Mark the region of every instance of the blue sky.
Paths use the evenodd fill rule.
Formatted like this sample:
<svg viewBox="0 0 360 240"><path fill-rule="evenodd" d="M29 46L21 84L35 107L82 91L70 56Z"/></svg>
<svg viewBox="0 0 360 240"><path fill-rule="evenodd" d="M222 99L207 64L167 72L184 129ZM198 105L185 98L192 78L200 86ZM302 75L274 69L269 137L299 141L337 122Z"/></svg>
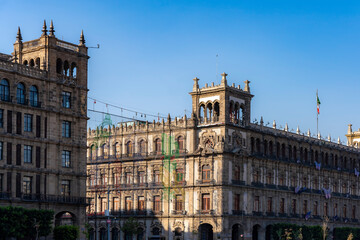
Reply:
<svg viewBox="0 0 360 240"><path fill-rule="evenodd" d="M341 137L344 141L348 123L352 123L354 129L360 128L359 94L360 86L359 76L360 8L360 1L279 1L225 1L179 1L172 0L164 1L139 0L117 1L23 1L1 0L0 20L3 24L0 30L0 52L11 53L16 34L17 26L21 27L24 41L40 37L43 19L49 21L53 19L57 37L71 42L78 43L80 32L84 29L87 46L95 46L99 43L101 49L89 49L89 96L125 107L151 113L176 116L182 115L185 109L191 112L191 99L188 93L192 90L193 78L198 76L201 87L206 83L219 82L221 78L216 76L216 54L218 54L218 72L227 72L229 85L235 82L243 87L243 81L247 79L251 81L251 91L255 96L252 102L252 119L263 117L265 122L276 120L279 126L288 123L290 129L295 129L299 125L301 131L316 131L316 110L315 93L318 88L321 102L321 112L319 118L319 129L324 137L330 134L334 138ZM97 102L95 109L102 110L106 108Z"/></svg>

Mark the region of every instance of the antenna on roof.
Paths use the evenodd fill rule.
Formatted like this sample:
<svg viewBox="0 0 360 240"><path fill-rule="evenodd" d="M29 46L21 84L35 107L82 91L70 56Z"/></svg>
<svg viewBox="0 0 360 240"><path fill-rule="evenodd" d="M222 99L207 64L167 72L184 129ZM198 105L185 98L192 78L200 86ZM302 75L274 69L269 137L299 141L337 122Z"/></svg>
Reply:
<svg viewBox="0 0 360 240"><path fill-rule="evenodd" d="M216 79L218 82L218 54L216 54Z"/></svg>

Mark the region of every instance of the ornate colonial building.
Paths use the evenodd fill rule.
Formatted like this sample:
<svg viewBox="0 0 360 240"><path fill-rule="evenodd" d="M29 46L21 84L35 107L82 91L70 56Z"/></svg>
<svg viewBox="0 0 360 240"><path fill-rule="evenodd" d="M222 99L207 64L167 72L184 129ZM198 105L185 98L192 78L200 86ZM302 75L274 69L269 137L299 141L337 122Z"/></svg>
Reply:
<svg viewBox="0 0 360 240"><path fill-rule="evenodd" d="M321 225L324 217L328 215L330 234L335 227L345 226L354 227L359 226L358 218L360 209L359 162L359 150L350 146L345 146L320 137L313 138L310 133L290 132L286 124L285 129L279 129L274 121L273 126L265 126L262 120L258 123L250 123L252 93L250 93L249 81L245 81L244 88L229 86L224 72L220 85L211 84L199 89L198 80L195 77L192 93L192 116L165 120L158 122L135 122L108 127L106 123L99 128L88 131L88 172L87 195L92 200L88 210L89 222L98 235L91 234L92 239L105 239L108 226L113 239L134 239L248 239L270 239L271 225L281 222L312 225ZM134 217L139 223L137 233L131 236L129 228L124 226L130 217ZM107 224L105 213L109 205L111 223Z"/></svg>
<svg viewBox="0 0 360 240"><path fill-rule="evenodd" d="M86 145L87 111L87 66L88 58L83 33L81 36L79 45L63 41L55 37L55 32L52 22L48 32L45 21L41 37L31 41L23 42L19 27L12 55L0 54L0 206L21 206L26 208L47 209L55 210L55 224L75 224L84 228L86 204Z"/></svg>

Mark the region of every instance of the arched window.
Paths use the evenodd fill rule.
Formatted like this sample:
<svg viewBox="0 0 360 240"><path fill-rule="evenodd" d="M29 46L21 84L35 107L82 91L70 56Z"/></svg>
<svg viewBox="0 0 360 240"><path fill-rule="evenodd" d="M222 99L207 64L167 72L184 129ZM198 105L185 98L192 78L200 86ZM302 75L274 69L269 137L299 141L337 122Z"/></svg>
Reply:
<svg viewBox="0 0 360 240"><path fill-rule="evenodd" d="M30 103L31 106L36 107L39 105L38 98L38 91L37 87L33 85L33 86L30 87L30 93L29 97Z"/></svg>
<svg viewBox="0 0 360 240"><path fill-rule="evenodd" d="M160 235L160 229L156 227L155 226L152 230L152 234L156 236Z"/></svg>
<svg viewBox="0 0 360 240"><path fill-rule="evenodd" d="M256 147L256 151L259 155L260 151L261 153L260 149L261 151L260 146L260 140L258 137L256 140L256 145L255 143Z"/></svg>
<svg viewBox="0 0 360 240"><path fill-rule="evenodd" d="M139 153L146 153L146 145L145 140L140 140L139 145Z"/></svg>
<svg viewBox="0 0 360 240"><path fill-rule="evenodd" d="M128 141L126 144L126 152L128 156L132 156L133 150L133 146L131 141Z"/></svg>
<svg viewBox="0 0 360 240"><path fill-rule="evenodd" d="M161 139L159 138L158 137L155 141L155 150L156 154L161 154L162 153L161 146Z"/></svg>
<svg viewBox="0 0 360 240"><path fill-rule="evenodd" d="M210 103L208 103L206 109L206 117L208 122L211 122L212 120L212 112L213 114L212 104Z"/></svg>
<svg viewBox="0 0 360 240"><path fill-rule="evenodd" d="M214 120L212 121L219 121L220 111L219 103L217 102L215 102L214 107L214 115L213 113L214 117L213 115Z"/></svg>
<svg viewBox="0 0 360 240"><path fill-rule="evenodd" d="M180 229L179 227L175 229L175 236L180 236L181 237L182 236L182 232L181 227Z"/></svg>
<svg viewBox="0 0 360 240"><path fill-rule="evenodd" d="M184 152L184 138L181 136L180 135L177 139L177 143L179 152L182 153Z"/></svg>
<svg viewBox="0 0 360 240"><path fill-rule="evenodd" d="M75 63L72 63L71 66L71 74L72 78L76 78L77 76L77 67Z"/></svg>
<svg viewBox="0 0 360 240"><path fill-rule="evenodd" d="M264 155L267 156L268 154L268 145L267 140L264 140L263 144L264 146Z"/></svg>
<svg viewBox="0 0 360 240"><path fill-rule="evenodd" d="M307 162L308 162L308 151L306 147L304 150L304 161Z"/></svg>
<svg viewBox="0 0 360 240"><path fill-rule="evenodd" d="M272 173L270 172L268 172L266 178L266 184L273 184L272 179Z"/></svg>
<svg viewBox="0 0 360 240"><path fill-rule="evenodd" d="M285 144L282 144L281 155L282 159L285 159Z"/></svg>
<svg viewBox="0 0 360 240"><path fill-rule="evenodd" d="M59 58L58 57L56 64L56 71L58 74L62 74L62 60Z"/></svg>
<svg viewBox="0 0 360 240"><path fill-rule="evenodd" d="M36 58L35 62L35 66L36 68L40 68L40 58Z"/></svg>
<svg viewBox="0 0 360 240"><path fill-rule="evenodd" d="M28 66L28 62L29 61L25 60L23 61L23 65Z"/></svg>
<svg viewBox="0 0 360 240"><path fill-rule="evenodd" d="M10 101L9 90L9 84L7 80L3 79L2 79L0 83L0 99L3 101Z"/></svg>
<svg viewBox="0 0 360 240"><path fill-rule="evenodd" d="M297 160L297 149L295 145L293 148L293 157L296 162Z"/></svg>
<svg viewBox="0 0 360 240"><path fill-rule="evenodd" d="M120 157L121 153L121 144L118 142L116 142L113 146L113 154L116 158Z"/></svg>
<svg viewBox="0 0 360 240"><path fill-rule="evenodd" d="M20 104L25 104L25 86L21 83L20 82L17 86L17 103Z"/></svg>
<svg viewBox="0 0 360 240"><path fill-rule="evenodd" d="M29 63L30 67L34 67L35 65L34 59L31 59Z"/></svg>
<svg viewBox="0 0 360 240"><path fill-rule="evenodd" d="M234 103L232 102L230 102L229 110L229 114L230 122L234 122Z"/></svg>
<svg viewBox="0 0 360 240"><path fill-rule="evenodd" d="M210 173L211 169L209 165L204 165L202 168L202 177L203 181L210 181Z"/></svg>
<svg viewBox="0 0 360 240"><path fill-rule="evenodd" d="M64 66L63 75L68 76L70 75L69 66L69 64L67 60L64 61Z"/></svg>
<svg viewBox="0 0 360 240"><path fill-rule="evenodd" d="M273 156L273 143L271 140L269 143L269 155L272 156Z"/></svg>
<svg viewBox="0 0 360 240"><path fill-rule="evenodd" d="M204 121L204 117L205 105L200 105L199 112L199 116L198 114L200 122L203 122Z"/></svg>

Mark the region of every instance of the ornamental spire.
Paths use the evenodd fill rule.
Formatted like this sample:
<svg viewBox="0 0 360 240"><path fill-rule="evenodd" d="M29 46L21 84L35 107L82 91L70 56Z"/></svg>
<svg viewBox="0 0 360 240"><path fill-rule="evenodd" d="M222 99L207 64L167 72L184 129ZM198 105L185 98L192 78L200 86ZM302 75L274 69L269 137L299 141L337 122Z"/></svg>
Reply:
<svg viewBox="0 0 360 240"><path fill-rule="evenodd" d="M83 32L83 29L81 32L80 41L79 39L79 44L80 46L84 46L85 44L85 40Z"/></svg>
<svg viewBox="0 0 360 240"><path fill-rule="evenodd" d="M22 37L20 27L18 27L18 30L16 38L16 42L18 43L22 42Z"/></svg>
<svg viewBox="0 0 360 240"><path fill-rule="evenodd" d="M227 75L224 71L221 75L222 76L221 85L226 86L227 86L227 81L226 77L228 74Z"/></svg>
<svg viewBox="0 0 360 240"><path fill-rule="evenodd" d="M56 36L54 34L55 30L54 29L53 22L51 19L51 23L49 32L49 36Z"/></svg>
<svg viewBox="0 0 360 240"><path fill-rule="evenodd" d="M46 20L44 20L44 22L42 32L42 36L46 36L47 35L47 31Z"/></svg>

